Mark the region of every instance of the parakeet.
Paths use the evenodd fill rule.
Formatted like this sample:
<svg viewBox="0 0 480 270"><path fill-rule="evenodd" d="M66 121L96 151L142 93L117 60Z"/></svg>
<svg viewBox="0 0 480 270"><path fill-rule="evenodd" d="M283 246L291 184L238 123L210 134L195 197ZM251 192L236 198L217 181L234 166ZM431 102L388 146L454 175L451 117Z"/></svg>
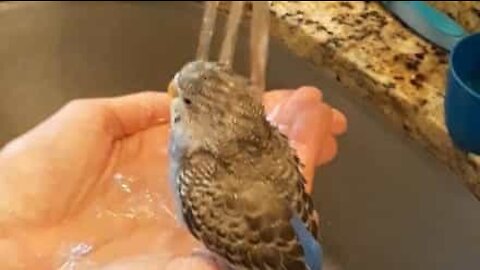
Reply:
<svg viewBox="0 0 480 270"><path fill-rule="evenodd" d="M186 64L175 76L170 87L174 97L171 108L170 167L170 176L181 218L193 236L205 244L207 249L225 260L231 268L241 270L262 270L273 269L296 270L321 270L322 251L318 239L318 217L311 198L304 189L305 181L301 173L300 162L285 136L274 126L267 121L263 105L246 78L215 62L195 61Z"/></svg>

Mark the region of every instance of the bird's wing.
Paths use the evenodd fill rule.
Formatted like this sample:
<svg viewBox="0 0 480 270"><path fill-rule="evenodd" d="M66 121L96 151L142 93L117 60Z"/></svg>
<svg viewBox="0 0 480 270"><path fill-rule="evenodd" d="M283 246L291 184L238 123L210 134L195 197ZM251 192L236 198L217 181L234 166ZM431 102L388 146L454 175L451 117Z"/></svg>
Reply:
<svg viewBox="0 0 480 270"><path fill-rule="evenodd" d="M178 175L179 191L182 203L182 209L185 222L194 236L205 244L207 248L224 258L236 268L258 270L269 269L302 270L311 268L306 256L312 253L311 245L306 245L300 241L305 241L305 230L302 235L301 228L297 214L293 212L288 202L276 193L274 188L269 184L262 181L245 181L245 179L235 179L235 173L230 170L229 165L207 153L201 152L193 155L183 163L182 169ZM314 237L310 234L310 241L316 242Z"/></svg>

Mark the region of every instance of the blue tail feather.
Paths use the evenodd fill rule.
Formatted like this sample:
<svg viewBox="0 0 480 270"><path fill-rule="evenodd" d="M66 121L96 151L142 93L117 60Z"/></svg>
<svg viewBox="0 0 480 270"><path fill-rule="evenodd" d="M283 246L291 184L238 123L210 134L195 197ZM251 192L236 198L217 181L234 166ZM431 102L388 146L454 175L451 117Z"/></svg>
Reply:
<svg viewBox="0 0 480 270"><path fill-rule="evenodd" d="M296 234L299 239L305 255L305 260L310 270L322 270L323 251L321 246L316 239L310 232L306 227L302 220L295 214L292 218L290 222L295 231Z"/></svg>

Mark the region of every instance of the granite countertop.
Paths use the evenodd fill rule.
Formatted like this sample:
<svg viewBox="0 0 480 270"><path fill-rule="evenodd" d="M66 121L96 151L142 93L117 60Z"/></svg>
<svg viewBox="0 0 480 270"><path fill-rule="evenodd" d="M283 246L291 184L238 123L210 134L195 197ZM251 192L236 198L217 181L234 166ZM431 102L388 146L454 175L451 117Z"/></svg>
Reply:
<svg viewBox="0 0 480 270"><path fill-rule="evenodd" d="M471 32L475 32L480 31L480 1L426 1L431 5L444 12L449 16L454 19L462 25L466 29Z"/></svg>
<svg viewBox="0 0 480 270"><path fill-rule="evenodd" d="M392 121L403 129L407 134L416 139L453 170L462 176L464 183L480 199L480 156L461 152L453 146L445 125L443 108L448 58L446 52L434 46L412 32L381 7L377 2L367 1L333 1L329 2L299 1L271 1L270 6L272 17L272 34L284 41L293 52L320 67L329 67L336 75L337 79L351 89L357 89L362 97L369 100ZM480 2L476 1L455 2L433 1L436 7L446 12L471 31L480 30Z"/></svg>

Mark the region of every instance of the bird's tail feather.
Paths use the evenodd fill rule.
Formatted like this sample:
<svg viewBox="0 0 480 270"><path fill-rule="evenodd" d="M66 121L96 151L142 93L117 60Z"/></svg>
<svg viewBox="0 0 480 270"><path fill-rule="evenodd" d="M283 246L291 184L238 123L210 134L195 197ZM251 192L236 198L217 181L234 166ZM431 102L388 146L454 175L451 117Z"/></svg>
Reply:
<svg viewBox="0 0 480 270"><path fill-rule="evenodd" d="M299 239L305 255L305 260L310 270L322 270L323 251L321 246L316 239L310 232L306 227L302 220L297 216L299 215L294 215L291 220L291 223L294 229L296 234Z"/></svg>

